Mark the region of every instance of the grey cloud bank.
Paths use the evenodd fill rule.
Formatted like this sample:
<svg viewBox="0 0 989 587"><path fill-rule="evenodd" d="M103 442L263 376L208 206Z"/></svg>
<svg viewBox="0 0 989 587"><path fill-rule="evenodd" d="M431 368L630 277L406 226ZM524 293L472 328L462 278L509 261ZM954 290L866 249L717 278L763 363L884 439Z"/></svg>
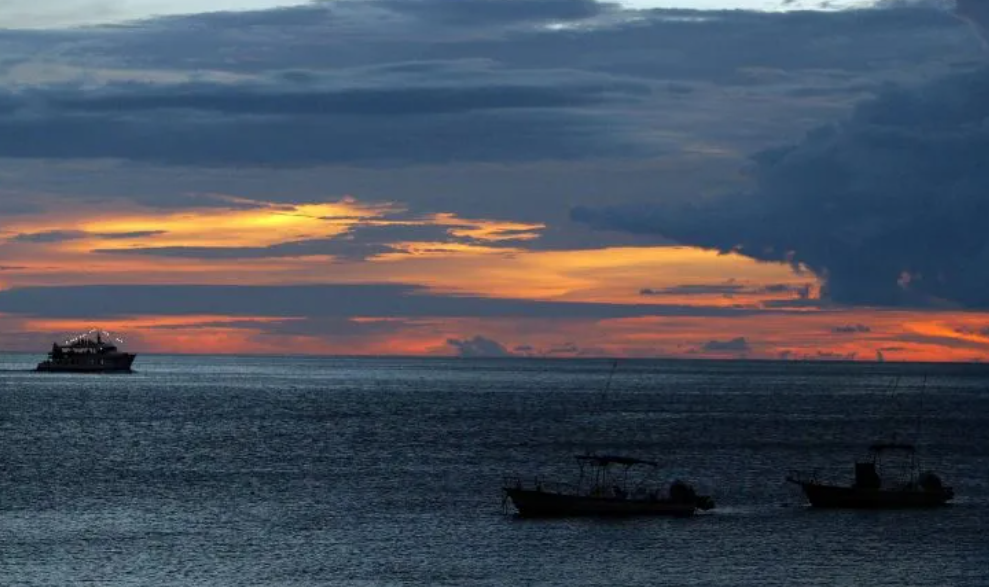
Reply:
<svg viewBox="0 0 989 587"><path fill-rule="evenodd" d="M95 249L95 253L207 259L235 259L322 256L332 256L340 260L359 261L387 253L399 253L403 250L396 245L401 242L414 241L435 243L441 246L445 244L479 244L474 239L454 236L451 232L458 226L400 224L396 225L358 225L337 236L286 242L262 247L202 247L180 246L156 247L138 247L122 249ZM517 243L514 239L493 243L495 245L510 246Z"/></svg>
<svg viewBox="0 0 989 587"><path fill-rule="evenodd" d="M115 158L195 166L255 165L298 166L332 163L397 164L462 161L563 159L629 155L636 151L633 142L614 133L601 117L576 111L642 93L642 87L603 80L594 85L537 85L499 84L493 79L487 86L375 88L326 90L256 85L189 84L170 86L151 84L114 84L94 90L57 87L10 93L0 99L0 157L37 158Z"/></svg>
<svg viewBox="0 0 989 587"><path fill-rule="evenodd" d="M889 87L878 97L860 104L849 119L811 131L801 143L757 154L753 174L759 184L755 191L690 205L618 207L596 210L574 209L573 218L599 227L658 233L682 243L737 252L762 260L806 266L826 280L824 295L840 303L868 305L955 305L989 308L989 236L984 227L989 211L989 138L989 72L989 68L946 77L914 87Z"/></svg>
<svg viewBox="0 0 989 587"><path fill-rule="evenodd" d="M797 118L743 111L767 106L738 96L758 89L777 102L776 113L799 104L817 117L873 87L876 75L898 77L907 65L917 71L955 67L979 51L963 26L943 12L915 9L783 14L668 10L630 11L589 0L347 0L265 11L169 17L110 27L57 31L0 31L0 43L8 56L0 69L0 114L0 157L52 159L110 158L199 167L245 166L290 167L335 164L371 166L657 157L678 151L692 138L744 149L767 141L759 133L792 132L802 127ZM573 23L574 29L546 29L546 21ZM737 129L739 114L747 119L747 129Z"/></svg>
<svg viewBox="0 0 989 587"><path fill-rule="evenodd" d="M418 286L397 284L354 284L350 285L267 286L154 285L34 287L0 290L0 313L71 318L100 318L151 315L207 314L233 316L348 318L356 316L383 317L472 317L487 318L510 317L550 319L598 319L652 316L745 316L760 313L782 313L786 312L655 304L627 305L623 304L531 301L437 294Z"/></svg>

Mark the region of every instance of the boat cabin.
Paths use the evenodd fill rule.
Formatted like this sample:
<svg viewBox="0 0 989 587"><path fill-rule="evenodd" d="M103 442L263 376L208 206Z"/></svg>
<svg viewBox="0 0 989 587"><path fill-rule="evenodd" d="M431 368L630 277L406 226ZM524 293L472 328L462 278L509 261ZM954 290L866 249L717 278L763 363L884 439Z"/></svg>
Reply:
<svg viewBox="0 0 989 587"><path fill-rule="evenodd" d="M862 489L879 489L885 486L895 486L899 487L916 485L918 478L918 471L919 465L916 454L916 448L913 444L894 442L887 443L876 443L869 446L870 460L855 462L855 476L854 487Z"/></svg>
<svg viewBox="0 0 989 587"><path fill-rule="evenodd" d="M629 490L630 474L632 467L639 466L656 469L660 466L657 462L617 455L597 455L589 454L575 456L580 470L577 484L578 488L593 496L611 496L621 498L627 497L632 493L642 495L648 492L641 475L632 475L633 490ZM621 467L619 472L613 471L617 467Z"/></svg>

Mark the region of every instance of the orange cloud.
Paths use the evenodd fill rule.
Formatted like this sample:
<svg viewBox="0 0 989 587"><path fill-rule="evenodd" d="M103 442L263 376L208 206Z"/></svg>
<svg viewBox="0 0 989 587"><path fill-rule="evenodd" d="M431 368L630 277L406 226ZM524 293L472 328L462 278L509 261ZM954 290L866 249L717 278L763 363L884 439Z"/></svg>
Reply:
<svg viewBox="0 0 989 587"><path fill-rule="evenodd" d="M546 228L540 224L484 219L464 219L448 213L413 219L396 219L403 209L397 204L368 205L351 198L325 203L287 205L229 200L237 208L204 208L164 214L131 205L115 209L106 204L83 208L69 204L47 213L6 219L0 242L0 286L96 284L211 284L414 283L442 292L504 298L628 304L666 304L748 308L753 314L712 318L684 316L606 320L561 320L453 318L398 321L386 328L360 330L359 334L292 332L282 326L294 319L304 324L308 317L139 316L102 323L102 328L128 333L129 342L143 352L371 354L452 354L448 339L467 340L480 334L525 355L582 356L809 358L854 357L861 360L971 360L983 357L989 349L989 314L979 313L826 308L813 305L821 286L813 275L784 265L754 262L749 258L687 247L629 247L563 251L528 250L525 246ZM256 247L343 234L358 226L435 226L465 240L457 242L412 241L388 243L395 251L362 263L342 263L328 255L241 259L207 259L95 254L91 250L139 247ZM16 344L27 350L41 342L38 336L57 337L92 328L87 321L0 316L5 332L36 333ZM43 234L61 230L66 237L16 239L17 234ZM795 304L788 313L760 312L778 303ZM362 325L393 318L362 316L351 321Z"/></svg>

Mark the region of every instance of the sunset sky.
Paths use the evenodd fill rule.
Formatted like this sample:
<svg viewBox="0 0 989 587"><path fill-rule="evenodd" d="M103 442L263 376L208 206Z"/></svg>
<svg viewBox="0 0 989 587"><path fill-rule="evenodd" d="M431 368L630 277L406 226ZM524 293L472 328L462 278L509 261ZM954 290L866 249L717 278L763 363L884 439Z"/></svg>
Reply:
<svg viewBox="0 0 989 587"><path fill-rule="evenodd" d="M0 9L0 350L42 352L53 342L98 326L122 336L136 352L508 356L575 356L978 361L989 357L989 61L985 30L989 4L980 1L826 2L803 1L381 0L159 2L154 0L5 2Z"/></svg>

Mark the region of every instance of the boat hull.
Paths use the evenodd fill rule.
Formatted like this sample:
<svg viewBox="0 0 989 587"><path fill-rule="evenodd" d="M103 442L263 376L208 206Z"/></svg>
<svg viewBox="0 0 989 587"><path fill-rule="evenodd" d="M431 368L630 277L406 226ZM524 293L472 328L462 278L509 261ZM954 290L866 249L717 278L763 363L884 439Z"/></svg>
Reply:
<svg viewBox="0 0 989 587"><path fill-rule="evenodd" d="M812 507L823 508L868 509L908 509L931 508L946 505L953 497L953 491L950 487L931 491L916 489L904 489L900 490L861 488L832 485L790 479L794 483L800 485Z"/></svg>
<svg viewBox="0 0 989 587"><path fill-rule="evenodd" d="M40 372L94 373L132 373L131 367L136 355L127 353L121 353L111 357L96 357L90 360L80 361L73 360L59 361L46 360L37 365L36 370Z"/></svg>
<svg viewBox="0 0 989 587"><path fill-rule="evenodd" d="M604 516L674 516L681 517L692 516L697 509L695 504L660 499L655 500L624 499L608 497L593 497L517 488L504 488L505 493L518 511L519 516L528 518L551 517Z"/></svg>

